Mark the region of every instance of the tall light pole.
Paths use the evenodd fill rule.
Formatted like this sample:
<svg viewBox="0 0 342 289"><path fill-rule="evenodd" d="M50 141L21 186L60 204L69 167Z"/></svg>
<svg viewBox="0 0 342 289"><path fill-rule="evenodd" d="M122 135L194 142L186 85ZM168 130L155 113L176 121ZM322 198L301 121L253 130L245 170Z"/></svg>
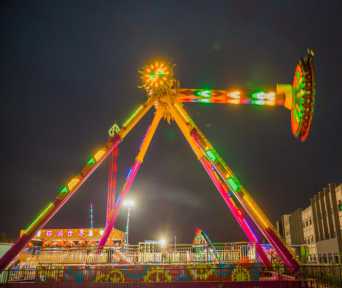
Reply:
<svg viewBox="0 0 342 289"><path fill-rule="evenodd" d="M127 209L127 218L126 225L125 238L126 246L128 246L129 242L129 229L130 213L131 210L135 205L134 201L130 199L131 200L125 200L123 204Z"/></svg>
<svg viewBox="0 0 342 289"><path fill-rule="evenodd" d="M90 227L92 230L94 226L93 215L93 205L94 204L90 203L89 216Z"/></svg>

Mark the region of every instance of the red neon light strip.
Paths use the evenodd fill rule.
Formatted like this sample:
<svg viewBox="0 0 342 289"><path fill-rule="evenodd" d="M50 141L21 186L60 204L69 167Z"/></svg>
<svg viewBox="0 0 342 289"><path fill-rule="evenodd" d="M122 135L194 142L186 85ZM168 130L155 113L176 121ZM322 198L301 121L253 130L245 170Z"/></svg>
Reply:
<svg viewBox="0 0 342 289"><path fill-rule="evenodd" d="M125 197L130 190L138 171L141 166L141 164L139 161L135 161L134 165L132 167L124 185L122 190L117 198L109 219L104 230L104 232L99 242L98 249L102 250L107 241L108 238L116 221L118 215L122 204L122 202L125 198Z"/></svg>
<svg viewBox="0 0 342 289"><path fill-rule="evenodd" d="M202 165L208 174L226 204L230 210L234 218L246 235L249 241L255 244L258 255L265 266L272 266L267 256L260 244L260 242L249 226L240 209L236 205L233 200L229 195L229 191L227 187L221 180L217 174L213 169L210 163L206 158L202 158L200 161Z"/></svg>

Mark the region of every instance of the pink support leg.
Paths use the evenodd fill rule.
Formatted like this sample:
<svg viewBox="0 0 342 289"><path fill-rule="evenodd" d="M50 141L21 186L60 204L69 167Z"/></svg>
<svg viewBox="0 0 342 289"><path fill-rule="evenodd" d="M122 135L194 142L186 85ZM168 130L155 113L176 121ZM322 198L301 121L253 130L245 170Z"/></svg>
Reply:
<svg viewBox="0 0 342 289"><path fill-rule="evenodd" d="M208 174L223 199L230 210L234 218L240 226L246 235L249 241L255 245L258 255L262 262L265 266L270 267L271 265L270 261L267 256L260 244L260 242L257 237L253 232L243 214L239 208L236 205L233 200L229 195L229 191L227 187L220 179L216 172L212 168L210 164L207 159L203 158L199 160Z"/></svg>
<svg viewBox="0 0 342 289"><path fill-rule="evenodd" d="M109 219L104 230L104 232L99 242L98 249L102 250L107 241L108 238L116 221L118 215L122 204L122 202L129 191L133 183L141 164L140 162L136 161L130 170L128 176L126 177L126 181L121 192L117 198Z"/></svg>

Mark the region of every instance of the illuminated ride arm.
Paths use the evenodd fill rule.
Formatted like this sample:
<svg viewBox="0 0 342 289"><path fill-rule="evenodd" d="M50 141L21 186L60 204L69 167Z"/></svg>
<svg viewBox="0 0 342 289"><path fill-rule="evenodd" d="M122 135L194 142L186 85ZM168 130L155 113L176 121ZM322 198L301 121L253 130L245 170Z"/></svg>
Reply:
<svg viewBox="0 0 342 289"><path fill-rule="evenodd" d="M113 149L113 150L111 154L111 157L109 165L108 181L107 192L107 197L106 218L106 225L110 217L110 214L113 209L115 198L117 183L117 175L118 169L117 165L118 157L118 146Z"/></svg>
<svg viewBox="0 0 342 289"><path fill-rule="evenodd" d="M257 253L261 261L266 267L270 267L271 264L266 254L260 244L261 241L258 235L253 231L250 223L239 208L229 192L229 189L227 185L216 172L208 159L207 155L203 152L201 147L197 144L195 140L191 134L191 127L188 126L187 123L180 113L178 112L176 108L172 107L170 109L176 123L180 129L186 139L190 145L197 158L207 173L220 194L226 204L230 210L233 216L236 221L240 226L248 238L249 242L254 243L256 247Z"/></svg>
<svg viewBox="0 0 342 289"><path fill-rule="evenodd" d="M313 60L314 53L309 49L307 55L299 60L296 66L292 85L290 84L278 84L274 90L243 91L234 89L230 90L191 89L181 88L176 89L177 96L176 101L179 103L210 103L233 104L242 104L262 106L282 106L291 111L291 128L292 134L302 142L306 140L309 134L311 127L314 108L316 91L315 72Z"/></svg>
<svg viewBox="0 0 342 289"><path fill-rule="evenodd" d="M80 173L80 174L71 178L63 185L59 188L57 196L54 201L53 201L46 206L36 218L24 231L12 246L0 259L0 271L4 270L20 252L32 238L38 230L42 228L64 205L107 157L111 154L112 150L117 147L120 143L150 109L153 105L153 101L148 101L143 105L139 106L137 110L125 121L119 132L109 139L107 143L93 154L89 158Z"/></svg>
<svg viewBox="0 0 342 289"><path fill-rule="evenodd" d="M256 105L277 106L284 106L285 100L285 95L281 93L278 94L274 91L262 91L246 92L239 90L220 90L198 89L194 89L179 88L177 91L177 102L200 103L210 103L233 104L252 104Z"/></svg>
<svg viewBox="0 0 342 289"><path fill-rule="evenodd" d="M288 268L293 271L298 270L299 266L294 257L289 250L283 243L275 231L272 224L244 187L240 183L238 179L206 138L183 108L181 104L174 104L173 115L177 124L180 128L191 146L193 147L192 143L198 144L200 148L196 148L196 151L199 151L206 156L206 161L209 162L211 167L213 168L228 187L229 191L224 191L220 194L225 200L227 205L229 206L226 199L230 195L226 192L231 192L235 199L245 211L266 239L272 245ZM243 228L249 226L241 226ZM232 212L234 216L237 215Z"/></svg>
<svg viewBox="0 0 342 289"><path fill-rule="evenodd" d="M113 208L110 214L109 220L107 221L105 229L103 234L99 242L98 249L102 250L106 243L115 223L121 207L124 200L131 187L140 168L142 164L147 151L158 126L163 115L163 110L164 109L160 108L156 110L155 115L148 129L140 146L138 155L137 155L134 163L129 172L127 176L124 184L121 191L116 200Z"/></svg>

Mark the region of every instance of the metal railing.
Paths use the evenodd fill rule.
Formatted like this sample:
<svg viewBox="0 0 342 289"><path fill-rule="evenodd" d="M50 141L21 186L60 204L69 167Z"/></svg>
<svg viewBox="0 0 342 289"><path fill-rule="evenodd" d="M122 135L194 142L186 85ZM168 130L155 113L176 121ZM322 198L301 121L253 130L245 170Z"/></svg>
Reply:
<svg viewBox="0 0 342 289"><path fill-rule="evenodd" d="M308 281L308 286L313 287L335 287L339 288L342 287L342 265L340 264L315 265L311 264L307 264L300 267L300 273L302 277Z"/></svg>
<svg viewBox="0 0 342 289"><path fill-rule="evenodd" d="M100 264L182 264L205 263L213 264L222 263L256 263L256 256L254 244L242 243L232 243L228 244L221 244L217 245L215 255L210 247L204 246L180 245L175 247L159 248L152 250L137 246L130 246L123 248L106 248L99 253L96 248L70 249L47 249L35 251L28 251L22 252L19 256L19 260L21 264L29 265L33 267L40 264L87 264L91 265Z"/></svg>
<svg viewBox="0 0 342 289"><path fill-rule="evenodd" d="M191 265L164 265L160 266L152 265L118 266L73 266L49 265L37 267L33 269L16 269L6 270L0 273L0 286L4 286L12 283L17 285L21 282L29 282L33 285L39 286L41 284L51 285L55 284L74 285L88 285L92 283L109 284L122 287L126 286L153 283L183 283L185 286L190 287L191 282L212 282L218 284L218 282L249 282L243 283L245 287L257 285L260 286L273 284L273 287L299 286L310 287L341 287L342 281L342 265L303 265L296 274L289 273L282 265L271 269L263 267L259 264L246 264L242 265L234 264L223 264L219 265L211 264L193 264Z"/></svg>

